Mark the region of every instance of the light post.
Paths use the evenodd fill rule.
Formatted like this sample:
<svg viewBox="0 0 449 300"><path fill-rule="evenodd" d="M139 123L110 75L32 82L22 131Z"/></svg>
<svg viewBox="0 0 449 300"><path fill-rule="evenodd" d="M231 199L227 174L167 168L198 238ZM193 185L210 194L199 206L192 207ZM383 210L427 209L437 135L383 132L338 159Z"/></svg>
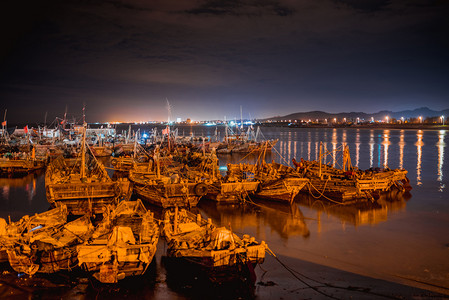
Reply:
<svg viewBox="0 0 449 300"><path fill-rule="evenodd" d="M404 122L404 117L401 117L401 121L403 125Z"/></svg>
<svg viewBox="0 0 449 300"><path fill-rule="evenodd" d="M446 117L442 116L440 117L442 124L443 126L444 124L444 118Z"/></svg>
<svg viewBox="0 0 449 300"><path fill-rule="evenodd" d="M422 118L423 117L419 116L419 122L422 123Z"/></svg>
<svg viewBox="0 0 449 300"><path fill-rule="evenodd" d="M390 117L386 116L386 121L387 125L389 122L389 118Z"/></svg>

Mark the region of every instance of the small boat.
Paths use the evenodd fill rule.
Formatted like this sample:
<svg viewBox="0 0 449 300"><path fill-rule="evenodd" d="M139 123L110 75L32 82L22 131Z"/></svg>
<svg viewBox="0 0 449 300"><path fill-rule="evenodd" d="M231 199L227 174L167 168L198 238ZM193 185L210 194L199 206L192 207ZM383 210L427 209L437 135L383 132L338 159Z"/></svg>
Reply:
<svg viewBox="0 0 449 300"><path fill-rule="evenodd" d="M60 206L45 212L31 216L25 215L19 221L7 223L3 218L0 218L0 262L9 261L14 270L21 273L25 273L32 275L38 271L39 265L34 263L29 256L32 251L31 244L36 240L38 236L50 234L56 229L64 225L67 220L67 210L65 206ZM29 254L26 256L21 256L24 254Z"/></svg>
<svg viewBox="0 0 449 300"><path fill-rule="evenodd" d="M155 205L165 208L178 206L195 207L202 196L207 193L207 185L201 181L199 177L195 178L191 176L184 177L180 176L183 164L173 165L166 160L161 159L156 151L154 162L151 159L149 163L141 164L134 164L129 174L129 178L133 185L134 193L143 200Z"/></svg>
<svg viewBox="0 0 449 300"><path fill-rule="evenodd" d="M139 199L136 201L121 201L115 209L111 210L106 210L103 216L103 220L98 224L91 238L82 245L77 246L78 260L79 266L90 273L99 281L103 283L115 283L126 277L132 276L136 276L144 274L154 257L159 236L159 227L155 220L152 212L147 210Z"/></svg>
<svg viewBox="0 0 449 300"><path fill-rule="evenodd" d="M342 169L322 163L321 146L320 144L320 157L319 161L308 161L302 160L298 164L294 159L293 162L298 167L297 172L310 180L309 189L309 193L315 197L321 197L346 203L354 202L360 199L367 199L373 201L379 197L380 193L390 191L393 189L397 189L402 192L411 190L406 170L400 169L391 170L387 167L380 169L373 169L364 171L352 166L348 146L343 144Z"/></svg>
<svg viewBox="0 0 449 300"><path fill-rule="evenodd" d="M53 273L64 270L68 271L77 266L77 257L76 246L84 242L92 233L94 228L90 220L90 215L87 214L63 225L54 225L50 228L41 229L40 226L30 229L27 233L23 234L20 240L20 245L8 250L7 252L10 265L17 272L32 275L36 272L43 273Z"/></svg>
<svg viewBox="0 0 449 300"><path fill-rule="evenodd" d="M103 146L90 146L90 148L93 153L96 157L108 157L112 155L112 151L109 147Z"/></svg>
<svg viewBox="0 0 449 300"><path fill-rule="evenodd" d="M201 271L204 274L213 282L218 282L238 280L250 280L253 284L255 280L254 266L263 263L265 258L265 252L270 250L264 241L260 243L255 240L255 238L245 234L242 238L239 237L230 230L223 227L218 228L212 224L211 219L206 220L202 218L200 214L196 215L184 209L179 210L177 207L173 211L167 210L164 217L163 234L168 244L166 263L176 266L187 265L194 269Z"/></svg>
<svg viewBox="0 0 449 300"><path fill-rule="evenodd" d="M18 154L7 153L0 158L0 176L16 177L20 176L24 176L34 171L39 170L45 168L46 163L44 159L40 159L36 158L35 153L35 149L33 146L32 153L25 154L23 151L20 155Z"/></svg>
<svg viewBox="0 0 449 300"><path fill-rule="evenodd" d="M269 163L262 161L262 163L253 164L228 164L228 174L233 174L234 177L240 178L252 178L260 184L254 192L254 197L266 200L273 201L292 203L297 194L309 183L308 179L301 176L292 168L275 162Z"/></svg>

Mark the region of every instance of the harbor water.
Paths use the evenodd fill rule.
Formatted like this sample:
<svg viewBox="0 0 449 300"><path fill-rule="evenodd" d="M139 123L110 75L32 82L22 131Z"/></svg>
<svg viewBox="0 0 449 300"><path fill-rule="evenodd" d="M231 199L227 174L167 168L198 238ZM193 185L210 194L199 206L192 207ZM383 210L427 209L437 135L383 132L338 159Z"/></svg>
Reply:
<svg viewBox="0 0 449 300"><path fill-rule="evenodd" d="M159 299L190 299L211 296L216 297L269 299L274 298L293 299L304 298L327 297L321 294L301 294L314 292L307 285L299 281L278 262L305 267L297 272L320 283L338 280L323 272L317 275L312 267L340 270L349 276L357 275L370 279L383 281L449 295L449 156L448 152L449 134L446 130L416 130L337 128L302 128L266 127L261 129L265 139L280 139L266 160L292 165L291 159L319 160L320 144L326 151L325 163L337 166L341 163L341 154L337 151L343 143L349 146L353 166L363 169L390 167L407 169L412 189L409 193L393 193L381 196L380 200L344 205L330 199L320 198L318 194L300 194L292 205L261 201L250 198L247 203L236 205L218 205L214 202L201 200L196 210L220 226L230 227L237 234L247 233L260 241L264 240L277 256L278 260L268 255L266 263L256 269L257 279L255 287L246 293L239 289L221 294L213 287L195 288L193 283L176 282L165 269L162 262L165 248L164 242L160 241L152 268L142 278L115 286L94 285L90 280L70 280L62 282L47 278L41 279L53 284L43 291L40 283L24 285L14 272L2 265L0 296L88 298L101 297L123 298L123 296ZM23 216L46 211L49 207L45 194L44 173L34 173L22 178L0 178L0 217L15 222ZM187 127L177 130L180 135L208 136L214 139L215 127ZM234 155L219 155L220 166L225 167L228 162L255 162L257 156ZM162 214L158 208L147 205L158 215ZM224 137L224 128L218 128L220 135ZM346 297L333 294L338 299ZM364 286L371 285L369 279Z"/></svg>

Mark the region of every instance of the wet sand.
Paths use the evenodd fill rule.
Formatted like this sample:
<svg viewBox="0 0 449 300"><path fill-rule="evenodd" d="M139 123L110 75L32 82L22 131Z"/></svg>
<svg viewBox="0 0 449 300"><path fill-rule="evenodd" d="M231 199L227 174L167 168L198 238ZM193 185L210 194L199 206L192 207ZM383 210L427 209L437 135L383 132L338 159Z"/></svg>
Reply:
<svg viewBox="0 0 449 300"><path fill-rule="evenodd" d="M135 299L139 298L152 299L449 299L449 291L442 289L438 292L422 289L417 286L411 286L368 277L355 274L297 259L281 256L275 257L267 256L266 261L255 269L257 276L256 285L239 283L223 285L215 285L190 276L188 270L178 270L177 274L168 274L162 263L163 243L160 243L157 255L147 273L142 277L127 279L113 285L101 284L92 279L72 275L46 276L38 275L31 278L27 276L19 277L4 264L1 267L2 273L0 281L0 299L28 299L32 298L53 299ZM176 275L177 280L171 280L172 275Z"/></svg>

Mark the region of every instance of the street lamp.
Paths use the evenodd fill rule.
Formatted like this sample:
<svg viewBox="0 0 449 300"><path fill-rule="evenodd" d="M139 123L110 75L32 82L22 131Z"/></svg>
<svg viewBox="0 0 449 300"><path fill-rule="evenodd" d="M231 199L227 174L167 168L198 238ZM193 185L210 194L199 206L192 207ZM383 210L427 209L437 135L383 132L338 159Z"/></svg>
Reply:
<svg viewBox="0 0 449 300"><path fill-rule="evenodd" d="M443 126L444 124L444 118L446 117L442 116L440 117L442 124Z"/></svg>
<svg viewBox="0 0 449 300"><path fill-rule="evenodd" d="M404 117L401 117L401 120L403 124L404 122Z"/></svg>
<svg viewBox="0 0 449 300"><path fill-rule="evenodd" d="M419 116L419 122L422 123L422 118L423 117Z"/></svg>
<svg viewBox="0 0 449 300"><path fill-rule="evenodd" d="M386 116L386 123L389 123L389 118L390 117Z"/></svg>

